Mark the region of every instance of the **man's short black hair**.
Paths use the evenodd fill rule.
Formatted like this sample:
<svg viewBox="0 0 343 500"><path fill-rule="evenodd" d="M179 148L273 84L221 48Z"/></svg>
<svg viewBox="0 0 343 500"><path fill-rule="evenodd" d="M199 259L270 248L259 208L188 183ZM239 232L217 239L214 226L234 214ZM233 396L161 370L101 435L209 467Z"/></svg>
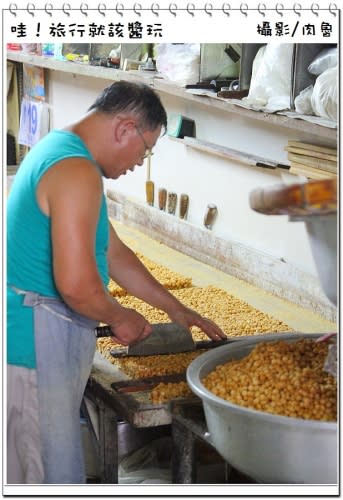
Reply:
<svg viewBox="0 0 343 500"><path fill-rule="evenodd" d="M167 124L167 115L159 97L153 89L144 83L135 83L124 81L118 81L105 88L95 101L90 107L88 111L95 110L109 114L116 114L122 112L132 112L138 116L139 124L142 129L155 130L158 126L162 126L166 132Z"/></svg>

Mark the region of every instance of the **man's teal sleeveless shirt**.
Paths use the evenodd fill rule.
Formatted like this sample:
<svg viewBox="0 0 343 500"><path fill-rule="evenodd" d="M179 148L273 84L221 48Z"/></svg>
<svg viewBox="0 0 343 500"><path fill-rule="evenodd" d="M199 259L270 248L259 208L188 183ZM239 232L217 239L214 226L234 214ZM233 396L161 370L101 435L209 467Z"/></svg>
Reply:
<svg viewBox="0 0 343 500"><path fill-rule="evenodd" d="M36 364L34 343L33 312L32 308L22 306L23 296L16 294L10 287L31 291L50 297L60 297L54 281L52 265L52 253L50 229L50 218L43 214L36 200L36 189L40 179L45 172L56 163L66 158L79 157L86 158L96 164L85 144L77 135L68 131L54 130L37 143L26 156L16 175L8 197L7 208L7 341L7 351L8 363L35 369ZM97 266L103 282L106 287L108 283L107 250L108 246L108 220L105 196L103 194L96 235L96 245L95 249ZM67 184L64 189L69 189Z"/></svg>

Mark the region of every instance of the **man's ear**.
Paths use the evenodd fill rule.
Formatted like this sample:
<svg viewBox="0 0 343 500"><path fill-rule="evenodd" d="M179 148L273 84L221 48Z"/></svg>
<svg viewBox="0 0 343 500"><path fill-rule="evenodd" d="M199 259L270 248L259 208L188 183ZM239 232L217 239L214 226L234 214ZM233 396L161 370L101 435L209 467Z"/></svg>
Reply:
<svg viewBox="0 0 343 500"><path fill-rule="evenodd" d="M119 144L125 144L132 136L135 132L136 126L136 121L129 117L117 116L113 122L114 132L115 141Z"/></svg>

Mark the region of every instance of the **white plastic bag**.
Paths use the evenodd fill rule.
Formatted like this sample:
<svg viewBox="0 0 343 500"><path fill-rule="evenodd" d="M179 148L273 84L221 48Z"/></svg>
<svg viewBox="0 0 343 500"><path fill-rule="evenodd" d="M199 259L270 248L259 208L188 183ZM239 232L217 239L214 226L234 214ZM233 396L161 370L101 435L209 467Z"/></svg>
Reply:
<svg viewBox="0 0 343 500"><path fill-rule="evenodd" d="M315 58L308 67L308 71L312 74L317 76L323 73L327 69L337 66L338 62L338 49L335 47L327 49L323 49Z"/></svg>
<svg viewBox="0 0 343 500"><path fill-rule="evenodd" d="M171 469L172 439L168 436L152 441L147 445L122 458L118 468L118 479L120 484L169 484L172 482Z"/></svg>
<svg viewBox="0 0 343 500"><path fill-rule="evenodd" d="M338 99L338 81L337 66L326 70L322 74L317 77L314 87L311 99L311 102L315 115L337 121Z"/></svg>
<svg viewBox="0 0 343 500"><path fill-rule="evenodd" d="M168 79L181 86L198 82L200 77L200 44L159 44L156 49L157 54L156 59L156 67L158 72L159 72Z"/></svg>
<svg viewBox="0 0 343 500"><path fill-rule="evenodd" d="M312 96L313 92L313 85L310 85L301 91L299 95L295 98L294 103L296 112L300 114L307 115L313 115L314 113L311 101Z"/></svg>
<svg viewBox="0 0 343 500"><path fill-rule="evenodd" d="M260 49L256 56L254 61L251 81L248 96L244 99L248 104L268 107L272 107L276 109L290 109L291 72L293 49L293 44L270 43Z"/></svg>

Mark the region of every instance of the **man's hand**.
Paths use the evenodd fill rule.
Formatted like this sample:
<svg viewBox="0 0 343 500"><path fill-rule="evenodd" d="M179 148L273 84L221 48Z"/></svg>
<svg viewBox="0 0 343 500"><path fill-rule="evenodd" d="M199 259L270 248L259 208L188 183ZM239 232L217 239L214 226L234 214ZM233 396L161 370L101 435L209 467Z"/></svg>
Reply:
<svg viewBox="0 0 343 500"><path fill-rule="evenodd" d="M116 315L116 319L109 325L114 333L114 337L115 341L123 345L129 345L137 342L149 336L152 332L152 328L148 321L139 313L132 309L122 307L120 312Z"/></svg>
<svg viewBox="0 0 343 500"><path fill-rule="evenodd" d="M210 338L216 341L227 338L222 331L214 322L183 305L180 301L155 279L138 258L119 238L112 226L110 224L110 242L108 254L109 270L109 274L114 281L124 288L132 295L140 299L154 307L167 313L171 320L187 328L194 326L198 326ZM142 335L148 336L150 333Z"/></svg>
<svg viewBox="0 0 343 500"><path fill-rule="evenodd" d="M170 319L175 322L179 323L179 324L188 328L192 326L197 326L210 338L215 341L227 338L225 334L219 327L216 323L209 319L201 316L200 314L193 310L182 305L177 311L169 315Z"/></svg>

